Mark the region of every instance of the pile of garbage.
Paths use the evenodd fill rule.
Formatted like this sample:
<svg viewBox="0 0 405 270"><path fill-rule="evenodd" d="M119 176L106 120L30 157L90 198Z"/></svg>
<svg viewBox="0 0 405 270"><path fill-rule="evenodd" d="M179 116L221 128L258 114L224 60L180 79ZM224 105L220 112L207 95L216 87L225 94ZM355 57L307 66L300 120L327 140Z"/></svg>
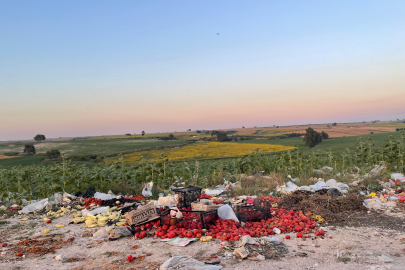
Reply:
<svg viewBox="0 0 405 270"><path fill-rule="evenodd" d="M393 210L399 206L399 203L405 203L405 189L399 187L400 184L405 182L405 176L402 174L392 174L390 179L387 181L381 181L380 184L385 188L377 192L360 192L367 198L364 200L364 204L368 209L379 210Z"/></svg>
<svg viewBox="0 0 405 270"><path fill-rule="evenodd" d="M349 186L348 185L344 183L338 182L334 179L329 179L328 181L324 182L322 178L316 179L314 179L314 181L318 181L313 185L307 186L302 186L298 187L294 182L299 183L299 179L295 178L288 182L284 185L280 186L277 186L276 191L281 193L282 194L288 194L297 190L304 191L316 192L322 190L329 191L329 194L334 195L342 196L343 194L347 194L349 190Z"/></svg>

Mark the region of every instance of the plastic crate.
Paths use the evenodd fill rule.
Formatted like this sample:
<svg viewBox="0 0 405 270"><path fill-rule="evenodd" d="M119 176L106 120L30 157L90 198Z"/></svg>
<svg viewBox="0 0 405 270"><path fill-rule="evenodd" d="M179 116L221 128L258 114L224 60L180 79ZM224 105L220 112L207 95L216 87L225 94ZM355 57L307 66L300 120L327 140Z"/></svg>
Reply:
<svg viewBox="0 0 405 270"><path fill-rule="evenodd" d="M270 202L266 201L262 201L256 198L253 205L244 206L240 205L235 206L235 211L238 218L240 222L259 221L263 219L266 220L266 219L271 218L271 212L270 208L271 206Z"/></svg>
<svg viewBox="0 0 405 270"><path fill-rule="evenodd" d="M173 189L173 190L178 196L178 200L177 198L178 204L178 208L181 209L185 207L190 207L191 209L191 203L196 202L198 202L200 199L202 188L192 186L188 186L188 187Z"/></svg>
<svg viewBox="0 0 405 270"><path fill-rule="evenodd" d="M194 222L196 222L197 227L199 227L195 229L208 229L209 225L211 225L214 221L218 219L218 217L217 210L205 211L186 211L182 210L183 215L185 213L194 213L193 217L189 218L184 218L184 217L180 219L170 217L169 215L165 215L160 217L161 223L163 225L176 225L179 227L185 227L190 228L189 223Z"/></svg>

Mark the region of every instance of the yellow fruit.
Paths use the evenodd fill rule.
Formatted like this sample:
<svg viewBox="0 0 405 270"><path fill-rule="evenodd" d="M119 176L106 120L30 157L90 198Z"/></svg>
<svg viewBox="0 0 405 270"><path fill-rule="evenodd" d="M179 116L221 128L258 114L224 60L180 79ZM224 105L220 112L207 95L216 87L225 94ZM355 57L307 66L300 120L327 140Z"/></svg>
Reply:
<svg viewBox="0 0 405 270"><path fill-rule="evenodd" d="M19 220L23 221L27 221L29 219L27 218L23 218Z"/></svg>
<svg viewBox="0 0 405 270"><path fill-rule="evenodd" d="M49 229L46 229L41 231L43 232L41 233L45 234L49 233Z"/></svg>
<svg viewBox="0 0 405 270"><path fill-rule="evenodd" d="M45 218L44 217L44 222L46 222L50 220L51 219Z"/></svg>
<svg viewBox="0 0 405 270"><path fill-rule="evenodd" d="M212 240L212 236L204 236L200 238L200 241L205 242L211 241Z"/></svg>
<svg viewBox="0 0 405 270"><path fill-rule="evenodd" d="M56 224L56 228L61 228L66 227L64 225Z"/></svg>

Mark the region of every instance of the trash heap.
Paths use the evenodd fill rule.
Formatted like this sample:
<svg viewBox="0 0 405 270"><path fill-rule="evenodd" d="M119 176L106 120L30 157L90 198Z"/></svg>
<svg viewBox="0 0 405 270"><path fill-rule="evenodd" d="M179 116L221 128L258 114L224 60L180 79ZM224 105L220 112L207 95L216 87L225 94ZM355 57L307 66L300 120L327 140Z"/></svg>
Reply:
<svg viewBox="0 0 405 270"><path fill-rule="evenodd" d="M361 194L365 195L366 199L364 199L364 206L369 209L378 210L386 210L390 211L400 206L405 202L405 189L401 188L399 185L405 182L405 175L396 173L391 175L391 179L384 181L385 179L378 184L386 188L384 188L378 192L361 192Z"/></svg>
<svg viewBox="0 0 405 270"><path fill-rule="evenodd" d="M55 194L53 197L31 203L19 210L20 214L39 213L47 214L43 222L55 224L56 229L66 226L79 226L90 229L92 241L114 241L130 236L135 239L154 238L175 246L185 246L195 241L206 242L215 242L220 248L219 256L241 260L245 259L259 261L270 259L279 259L288 254L288 250L276 236L284 234L283 239L287 240L293 237L305 240L311 238L324 237L327 230L319 228L325 224L325 219L329 221L344 220L347 211L365 211L364 200L370 200L367 205L373 205L372 201L382 200L394 196L405 200L405 194L396 192L383 195L370 194L367 198L363 195L347 194L348 186L331 179L325 182L320 179L314 185L297 187L292 181L277 189L283 196L240 196L231 198L221 195L227 188L218 188L211 190L205 190L193 186L174 188L168 193L157 200L147 200L152 185L150 182L142 194L146 196L119 196L96 192L90 187L82 197L69 194ZM193 264L199 264L185 256L170 260L169 265L175 265L181 261L188 261ZM58 224L57 219L64 216L69 216L69 225ZM45 239L50 230L43 230L40 240ZM68 245L73 239L61 240L60 245ZM36 240L26 239L25 243L35 246ZM30 252L23 248L25 244L20 245L21 252ZM52 253L55 247L43 247Z"/></svg>

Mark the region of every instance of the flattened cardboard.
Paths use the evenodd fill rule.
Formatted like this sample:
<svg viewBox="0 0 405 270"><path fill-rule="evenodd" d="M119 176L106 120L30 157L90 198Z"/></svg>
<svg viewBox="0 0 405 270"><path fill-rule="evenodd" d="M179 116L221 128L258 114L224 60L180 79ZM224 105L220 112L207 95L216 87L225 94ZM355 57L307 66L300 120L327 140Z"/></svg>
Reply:
<svg viewBox="0 0 405 270"><path fill-rule="evenodd" d="M223 205L205 205L196 203L192 203L191 205L192 211L208 211L215 210L222 206Z"/></svg>
<svg viewBox="0 0 405 270"><path fill-rule="evenodd" d="M156 209L154 203L150 203L136 210L134 210L125 214L126 219L127 218L129 226L130 225L134 225L136 226L156 219L159 218L158 213L157 215Z"/></svg>

